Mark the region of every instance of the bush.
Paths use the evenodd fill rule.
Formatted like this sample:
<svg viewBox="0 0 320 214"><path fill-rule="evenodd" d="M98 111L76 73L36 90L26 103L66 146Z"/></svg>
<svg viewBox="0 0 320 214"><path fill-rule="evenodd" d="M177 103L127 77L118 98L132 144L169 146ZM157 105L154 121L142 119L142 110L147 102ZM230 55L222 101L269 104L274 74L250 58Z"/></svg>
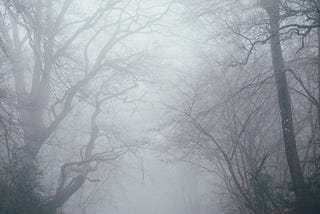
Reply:
<svg viewBox="0 0 320 214"><path fill-rule="evenodd" d="M39 180L41 177L41 172L38 168L36 164L34 164L27 166L23 162L20 155L17 151L12 152L12 158L0 167L0 213L3 214L32 214L45 213L41 211L43 204L41 196L41 186Z"/></svg>

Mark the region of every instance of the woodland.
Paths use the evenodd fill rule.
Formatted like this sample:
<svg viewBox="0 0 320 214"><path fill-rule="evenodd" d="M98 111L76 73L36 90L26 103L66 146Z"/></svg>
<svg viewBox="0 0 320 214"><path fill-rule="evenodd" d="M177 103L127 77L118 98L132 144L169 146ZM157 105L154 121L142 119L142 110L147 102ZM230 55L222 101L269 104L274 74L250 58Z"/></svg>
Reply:
<svg viewBox="0 0 320 214"><path fill-rule="evenodd" d="M0 0L0 214L158 214L320 214L320 0Z"/></svg>

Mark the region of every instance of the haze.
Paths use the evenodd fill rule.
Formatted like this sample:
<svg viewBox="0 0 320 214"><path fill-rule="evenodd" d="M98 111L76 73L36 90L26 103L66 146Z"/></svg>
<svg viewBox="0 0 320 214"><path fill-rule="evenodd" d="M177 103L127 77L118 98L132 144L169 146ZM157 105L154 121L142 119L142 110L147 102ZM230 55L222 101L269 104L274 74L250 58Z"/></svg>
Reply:
<svg viewBox="0 0 320 214"><path fill-rule="evenodd" d="M320 210L320 0L23 0L0 0L0 214L292 214L318 214Z"/></svg>

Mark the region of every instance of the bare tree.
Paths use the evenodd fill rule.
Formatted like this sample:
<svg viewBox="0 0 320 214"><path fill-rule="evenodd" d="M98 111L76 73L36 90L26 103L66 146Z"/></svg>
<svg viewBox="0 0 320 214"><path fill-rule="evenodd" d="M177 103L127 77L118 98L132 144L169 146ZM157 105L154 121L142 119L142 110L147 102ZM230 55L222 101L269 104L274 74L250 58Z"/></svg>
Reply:
<svg viewBox="0 0 320 214"><path fill-rule="evenodd" d="M116 159L130 149L122 145L121 147L99 152L95 150L96 144L103 137L101 125L97 120L112 100L118 100L122 102L133 102L135 98L128 99L128 93L138 87L140 73L137 71L143 68L142 64L149 56L142 50L136 50L132 42L136 34L145 34L151 31L153 24L160 20L168 10L170 6L163 6L160 12L146 12L153 9L153 5L143 6L140 1L121 1L117 0L103 1L98 1L85 10L80 1L69 0L61 1L19 1L3 0L1 4L1 13L0 42L1 50L10 65L11 75L8 80L10 88L13 84L14 95L17 101L16 112L18 116L18 124L22 131L23 150L22 154L24 162L27 166L35 163L48 141L52 141L52 136L63 127L66 119L73 116L77 105L83 108L89 108L91 112L89 131L89 139L80 150L80 156L77 160L64 163L61 168L61 177L55 194L48 199L45 205L49 212L53 212L64 204L83 184L88 178L89 173L97 169L99 163ZM78 170L77 175L70 179L67 174L73 168Z"/></svg>
<svg viewBox="0 0 320 214"><path fill-rule="evenodd" d="M224 180L231 177L231 185L226 183L235 200L248 206L243 207L239 206L240 212L247 212L245 208L250 208L253 213L269 213L273 210L281 211L283 207L293 208L293 205L285 205L278 201L276 185L283 186L291 181L293 186L292 190L288 189L286 195L281 195L288 201L292 201L291 190L295 193L294 206L297 213L314 213L316 209L316 193L309 186L309 177L303 173L306 165L311 166L310 159L317 158L316 150L314 116L310 119L306 110L302 108L302 100L307 99L309 108L317 107L317 84L315 70L310 63L311 57L298 59L296 52L300 53L305 50L311 52L311 46L305 47L307 39L315 37L314 30L318 28L318 7L316 1L209 1L203 0L194 5L190 3L194 18L199 18L202 24L213 24L213 27L220 27L218 35L212 35L209 29L208 47L214 40L225 41L221 52L226 53L223 63L216 63L213 67L208 69L215 73L220 69L227 72L236 68L242 73L244 69L251 73L250 77L238 75L238 82L232 82L232 78L225 80L228 85L222 85L223 90L231 90L230 94L224 95L219 99L206 97L207 101L203 101L204 91L194 86L192 92L182 92L190 100L179 107L170 107L188 119L179 121L177 123L185 122L191 124L216 147L213 154L217 158L222 159L223 164L220 168L224 169ZM265 86L274 84L276 89L282 128L282 137L286 152L285 156L290 174L290 180L280 178L286 175L286 171L282 175L268 181L270 186L264 183L260 173L271 176L277 176L271 168L287 170L283 163L283 159L257 149L250 153L246 152L252 149L253 144L246 146L242 144L243 137L240 130L250 131L252 136L255 131L246 126L254 123L250 115L257 118L265 114L256 96L260 95L264 100L268 100L265 95L273 94L272 87L267 93ZM213 116L207 113L218 109L216 106L221 106L225 109L229 100L235 106L233 112L228 110L225 129L232 127L229 138L221 139L225 134L217 131L221 125L221 119L217 115ZM183 148L189 148L193 152L197 153L197 148L201 151L210 151L212 147L199 142L207 142L201 136L195 135L190 139L185 139L188 145ZM244 109L238 109L245 102L243 98L251 100L253 107L248 106ZM298 75L294 68L298 61L304 65ZM192 133L192 128L188 126L178 130ZM262 132L261 122L258 118L255 125ZM200 148L195 145L195 149L189 145L190 142L200 144ZM271 52L262 45L271 43ZM204 81L202 88L208 87L211 83ZM264 58L269 56L272 60L272 65ZM310 155L310 146L314 144L312 157ZM205 110L199 110L209 105L215 106ZM269 143L274 146L280 143L282 139L276 139L277 144ZM311 73L307 73L306 66L311 69ZM256 147L266 149L265 145L260 145ZM313 57L317 56L318 52L315 53L309 54ZM255 69L256 75L251 76L253 71L250 69ZM197 164L202 166L200 157ZM248 96L238 96L246 92ZM253 163L263 163L254 167ZM221 34L229 39L220 38ZM216 58L209 56L209 61ZM199 152L207 159L205 153ZM281 51L284 46L287 52ZM246 139L250 142L255 142L255 140ZM226 33L222 33L222 25ZM270 74L270 66L274 72ZM291 95L295 91L293 101ZM309 115L314 115L312 109ZM270 121L272 117L263 120ZM299 160L303 156L303 163ZM255 154L264 154L259 157ZM247 119L242 117L247 114ZM286 56L290 59L285 61ZM317 174L315 169L312 173ZM269 165L272 161L274 165Z"/></svg>

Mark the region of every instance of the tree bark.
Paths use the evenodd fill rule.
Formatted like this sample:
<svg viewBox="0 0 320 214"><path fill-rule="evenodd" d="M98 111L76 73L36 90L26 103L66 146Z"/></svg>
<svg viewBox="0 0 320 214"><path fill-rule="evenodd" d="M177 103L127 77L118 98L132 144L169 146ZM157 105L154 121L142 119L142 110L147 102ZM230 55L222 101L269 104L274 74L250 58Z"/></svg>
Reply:
<svg viewBox="0 0 320 214"><path fill-rule="evenodd" d="M320 27L318 27L317 30L318 50L317 51L317 73L318 77L317 81L318 93L318 103L320 103ZM317 148L320 142L320 108L319 106L315 106L317 107L317 120L318 128L316 133L317 133L316 141L316 145L314 145L314 157L312 158L316 158L317 150ZM319 25L320 23L320 16L319 11L317 15L317 21ZM318 0L317 3L317 7L320 8L320 0Z"/></svg>

